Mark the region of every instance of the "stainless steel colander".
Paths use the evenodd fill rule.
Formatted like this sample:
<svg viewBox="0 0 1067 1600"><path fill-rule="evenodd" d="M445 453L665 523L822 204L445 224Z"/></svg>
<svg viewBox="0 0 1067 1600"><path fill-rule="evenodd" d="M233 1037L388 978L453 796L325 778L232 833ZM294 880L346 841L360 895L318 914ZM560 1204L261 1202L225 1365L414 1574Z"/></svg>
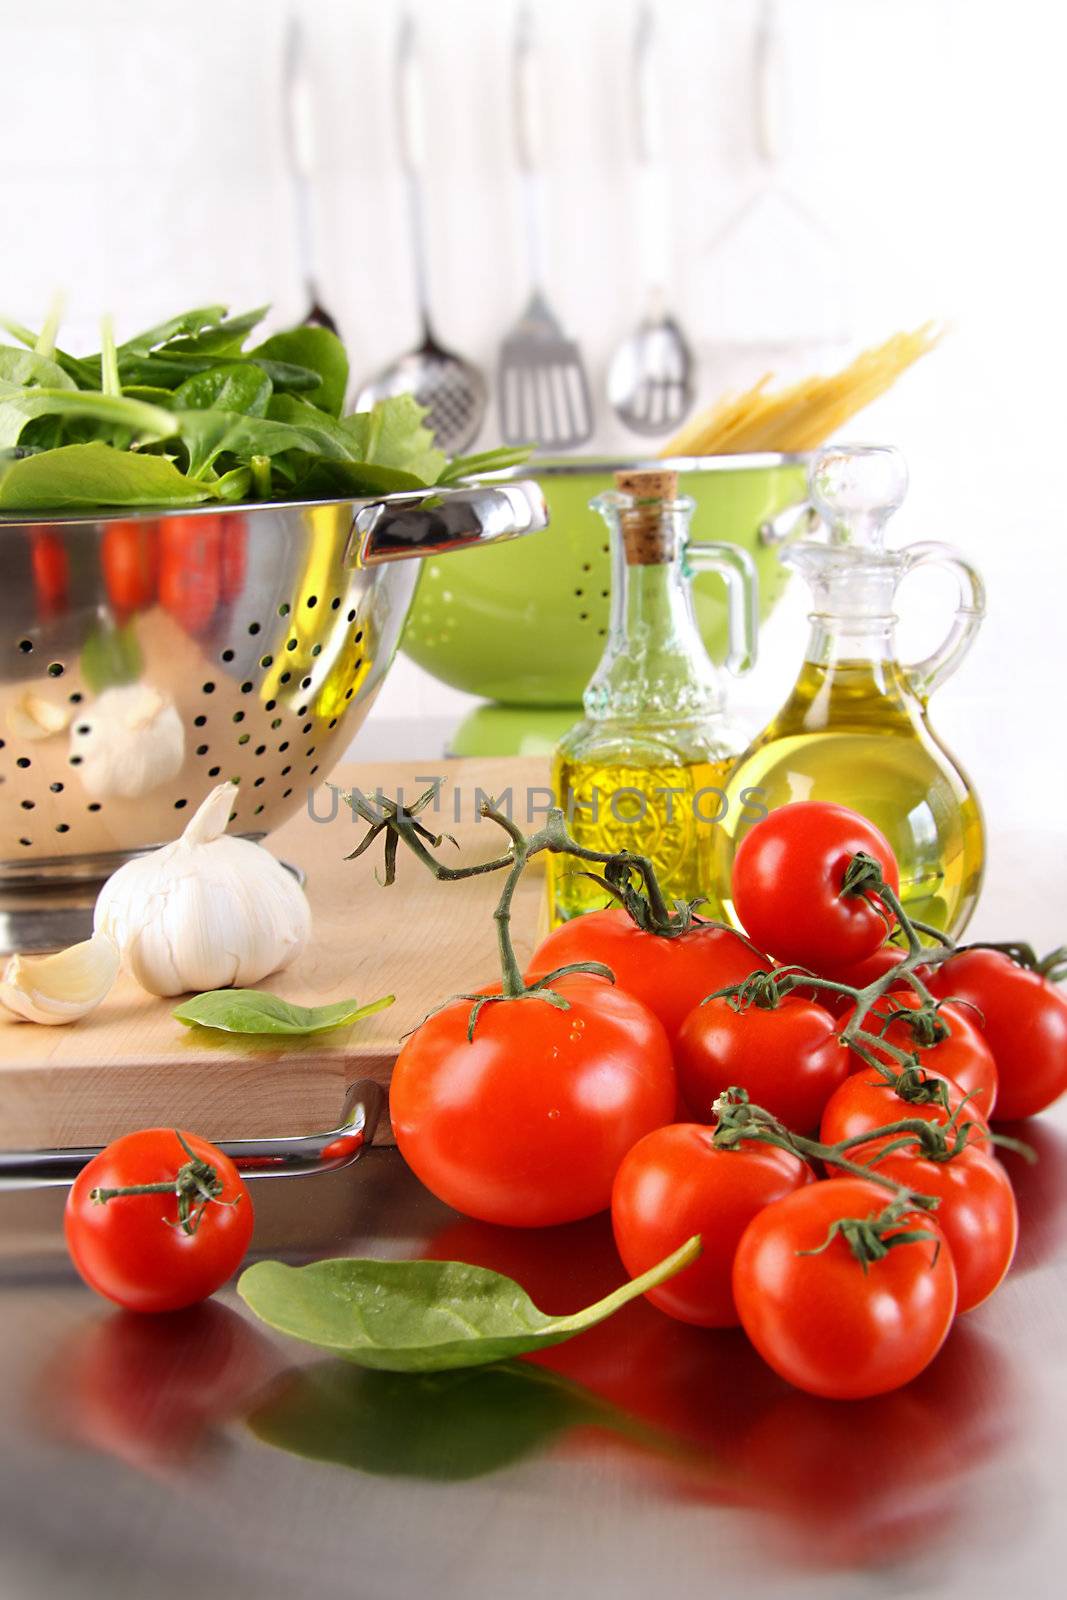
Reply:
<svg viewBox="0 0 1067 1600"><path fill-rule="evenodd" d="M208 790L228 777L238 783L232 831L261 838L293 814L342 753L366 715L392 659L415 586L415 558L534 531L547 525L543 495L534 483L516 482L389 496L373 501L260 505L179 513L52 517L29 523L0 515L0 948L50 948L84 937L97 884L125 858L174 838Z"/></svg>

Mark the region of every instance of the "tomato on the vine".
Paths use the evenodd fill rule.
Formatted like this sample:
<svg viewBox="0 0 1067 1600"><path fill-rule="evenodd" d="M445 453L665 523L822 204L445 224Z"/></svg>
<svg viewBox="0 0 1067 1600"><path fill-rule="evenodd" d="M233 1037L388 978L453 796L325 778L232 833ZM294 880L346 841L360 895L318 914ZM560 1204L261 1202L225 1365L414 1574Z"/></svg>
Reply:
<svg viewBox="0 0 1067 1600"><path fill-rule="evenodd" d="M958 1313L968 1311L989 1297L1004 1278L1014 1257L1018 1232L1018 1217L1012 1184L997 1159L970 1144L945 1160L923 1155L915 1144L878 1156L890 1141L883 1138L849 1151L850 1159L865 1165L877 1157L876 1170L917 1193L939 1197L936 1219L952 1253L958 1284Z"/></svg>
<svg viewBox="0 0 1067 1600"><path fill-rule="evenodd" d="M949 1032L935 1042L923 1043L928 1034L923 1024L923 1003L913 989L883 995L869 1011L862 1024L863 1045L880 1061L896 1070L901 1066L890 1053L879 1048L876 1039L880 1038L904 1051L917 1054L921 1065L949 1079L971 1098L967 1110L974 1108L986 1121L992 1115L998 1092L998 1072L993 1053L979 1028L963 1009L948 1003L941 1003L936 1011L937 1020ZM853 1071L870 1064L855 1051ZM895 1017L898 1012L922 1012L914 1021L905 1016Z"/></svg>
<svg viewBox="0 0 1067 1600"><path fill-rule="evenodd" d="M996 1113L999 1120L1016 1120L1031 1116L1049 1107L1067 1088L1067 997L1052 982L998 951L976 948L959 951L942 964L929 986L936 995L973 1007L996 1062L999 1084Z"/></svg>
<svg viewBox="0 0 1067 1600"><path fill-rule="evenodd" d="M752 827L740 844L733 863L732 890L735 913L749 937L783 964L798 964L823 973L863 960L883 944L890 918L879 902L866 895L842 893L846 868L854 855L862 852L878 861L885 882L895 893L899 888L899 872L892 848L882 833L862 816L840 805L806 800L782 806Z"/></svg>
<svg viewBox="0 0 1067 1600"><path fill-rule="evenodd" d="M537 947L527 973L531 980L572 962L600 961L614 973L617 987L636 997L660 1018L672 1043L688 1013L708 995L740 981L768 961L736 933L716 925L695 923L683 933L666 936L641 929L621 906L583 914L557 928Z"/></svg>
<svg viewBox="0 0 1067 1600"><path fill-rule="evenodd" d="M612 1221L618 1251L631 1277L638 1277L697 1233L703 1237L703 1250L697 1261L646 1295L655 1306L680 1321L713 1327L735 1326L739 1321L731 1284L734 1254L744 1228L762 1208L812 1180L811 1168L791 1152L751 1139L725 1149L717 1146L711 1129L704 1125L679 1123L650 1132L629 1151L618 1171L612 1193Z"/></svg>
<svg viewBox="0 0 1067 1600"><path fill-rule="evenodd" d="M738 1246L733 1269L733 1290L742 1325L760 1354L782 1376L802 1390L828 1398L857 1399L888 1392L910 1381L935 1357L950 1328L958 1299L953 1258L936 1223L925 1212L903 1212L881 1230L887 1247L882 1257L860 1260L839 1225L849 1219L877 1224L891 1198L888 1191L865 1179L841 1177L809 1185L763 1209L747 1227ZM891 1244L895 1235L919 1232L930 1236Z"/></svg>
<svg viewBox="0 0 1067 1600"><path fill-rule="evenodd" d="M390 1092L390 1115L401 1153L423 1183L446 1204L483 1221L532 1227L576 1220L608 1208L615 1174L624 1155L643 1135L671 1120L677 1091L670 1047L660 1020L636 999L598 977L568 974L552 985L567 1007L561 1010L541 996L484 1001L468 1039L472 1000L457 998L427 1018L405 1042L395 1065Z"/></svg>
<svg viewBox="0 0 1067 1600"><path fill-rule="evenodd" d="M825 1103L852 1068L849 1052L841 1045L835 1021L823 1007L795 992L781 997L772 1009L754 1002L737 1010L727 997L714 998L692 1010L683 1025L676 1041L675 1059L681 1093L696 1117L711 1120L713 1102L730 1086L746 1089L752 1101L770 1111L796 1133L807 1133L817 1127Z"/></svg>
<svg viewBox="0 0 1067 1600"><path fill-rule="evenodd" d="M253 1229L253 1207L243 1180L228 1156L204 1139L170 1128L154 1128L131 1133L114 1141L82 1168L69 1193L65 1213L65 1236L74 1265L91 1288L127 1309L141 1313L178 1310L207 1298L231 1276L245 1256ZM152 1185L151 1192L121 1192Z"/></svg>
<svg viewBox="0 0 1067 1600"><path fill-rule="evenodd" d="M823 976L857 989L865 988L904 962L908 952L894 944L885 942L869 956L860 961L836 971L828 971ZM836 1016L842 1016L852 1010L853 997L813 985L811 991L814 997ZM907 978L902 977L891 980L887 993L913 992ZM927 982L933 970L928 965L921 963L913 970L920 981Z"/></svg>
<svg viewBox="0 0 1067 1600"><path fill-rule="evenodd" d="M848 1076L831 1095L824 1108L820 1128L820 1138L823 1143L833 1144L859 1136L905 1119L919 1119L944 1125L954 1116L957 1124L971 1121L979 1132L971 1136L973 1142L980 1142L982 1132L988 1133L986 1120L960 1087L941 1074L923 1066L912 1083L903 1082L899 1089L869 1066Z"/></svg>

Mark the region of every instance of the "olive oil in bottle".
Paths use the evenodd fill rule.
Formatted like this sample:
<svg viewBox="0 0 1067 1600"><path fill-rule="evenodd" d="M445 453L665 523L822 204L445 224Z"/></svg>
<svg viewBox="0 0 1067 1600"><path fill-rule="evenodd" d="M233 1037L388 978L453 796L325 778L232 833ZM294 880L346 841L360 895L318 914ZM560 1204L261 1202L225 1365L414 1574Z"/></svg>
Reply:
<svg viewBox="0 0 1067 1600"><path fill-rule="evenodd" d="M616 474L617 491L593 501L610 528L613 552L612 616L605 652L584 696L585 716L562 739L553 757L553 789L574 837L587 848L611 852L624 849L651 856L668 902L710 896L715 857L714 840L725 809L724 781L745 741L725 716L721 675L707 655L693 615L688 578L697 566L716 569L725 577L731 599L730 670L741 673L752 663L755 633L755 573L749 556L734 546L688 542L692 500L678 497L675 472L636 471ZM548 915L552 926L605 903L605 894L580 861L565 856L548 856Z"/></svg>
<svg viewBox="0 0 1067 1600"><path fill-rule="evenodd" d="M830 447L814 458L811 475L812 498L829 533L829 540L811 539L787 548L782 560L800 570L812 587L814 603L806 658L789 698L737 764L726 787L731 798L755 788L769 810L797 800L831 801L859 811L886 834L900 866L902 901L912 917L953 935L963 929L977 900L984 864L984 830L980 807L969 778L931 729L926 709L929 696L961 662L981 621L985 601L980 577L952 547L923 543L888 552L883 545L885 521L903 498L907 480L902 458L889 449ZM923 662L908 666L898 661L895 643L895 594L902 577L924 562L953 569L960 583L960 604L952 630L941 648ZM727 909L733 853L748 827L740 809L732 805L717 836L715 879Z"/></svg>

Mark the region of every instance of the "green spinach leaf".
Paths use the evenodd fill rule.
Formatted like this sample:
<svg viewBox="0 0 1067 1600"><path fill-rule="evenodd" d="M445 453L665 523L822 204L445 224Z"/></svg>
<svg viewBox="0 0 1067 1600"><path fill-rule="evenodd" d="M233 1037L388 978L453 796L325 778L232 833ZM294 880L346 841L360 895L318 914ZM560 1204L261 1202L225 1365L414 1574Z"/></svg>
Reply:
<svg viewBox="0 0 1067 1600"><path fill-rule="evenodd" d="M33 386L50 389L76 389L74 381L57 363L30 350L0 345L0 380L7 384L22 386Z"/></svg>
<svg viewBox="0 0 1067 1600"><path fill-rule="evenodd" d="M177 432L177 425L171 413L140 401L99 393L80 391L72 387L55 389L28 387L0 380L0 449L16 445L27 422L45 416L87 418L121 429L127 429L133 437L143 439L163 439Z"/></svg>
<svg viewBox="0 0 1067 1600"><path fill-rule="evenodd" d="M297 1268L273 1261L258 1262L242 1273L237 1290L253 1312L276 1330L367 1367L393 1371L426 1372L484 1365L557 1344L594 1325L692 1263L700 1253L701 1239L696 1235L664 1261L586 1309L567 1316L549 1316L537 1308L520 1285L499 1273L457 1262L328 1259Z"/></svg>
<svg viewBox="0 0 1067 1600"><path fill-rule="evenodd" d="M252 989L225 989L202 993L179 1005L171 1014L187 1026L197 1025L232 1033L260 1035L291 1036L315 1034L354 1023L393 1004L395 998L392 994L361 1005L355 998L314 1007L296 1005L273 995Z"/></svg>
<svg viewBox="0 0 1067 1600"><path fill-rule="evenodd" d="M252 362L225 362L212 367L187 379L172 392L172 403L175 410L215 410L261 417L266 415L273 388L271 381L262 368Z"/></svg>
<svg viewBox="0 0 1067 1600"><path fill-rule="evenodd" d="M252 361L273 360L316 371L321 379L316 387L306 391L306 399L332 417L338 417L342 411L348 384L349 364L343 344L332 332L322 327L303 326L274 335L249 352Z"/></svg>
<svg viewBox="0 0 1067 1600"><path fill-rule="evenodd" d="M98 440L47 450L12 461L0 469L0 510L32 512L119 506L181 506L216 498L219 486L188 478L163 456L118 450Z"/></svg>

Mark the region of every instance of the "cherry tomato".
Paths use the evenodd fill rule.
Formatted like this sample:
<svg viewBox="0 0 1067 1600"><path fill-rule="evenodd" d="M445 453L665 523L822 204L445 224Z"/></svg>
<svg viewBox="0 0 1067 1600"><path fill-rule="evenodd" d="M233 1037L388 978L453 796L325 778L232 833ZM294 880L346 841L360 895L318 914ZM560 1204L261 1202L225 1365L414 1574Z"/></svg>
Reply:
<svg viewBox="0 0 1067 1600"><path fill-rule="evenodd" d="M942 1074L923 1067L914 1092L917 1098L907 1098L870 1068L852 1074L833 1092L824 1109L820 1129L822 1143L834 1144L906 1119L917 1119L944 1124L963 1106L958 1121L973 1121L979 1129L987 1129L986 1120L970 1099L964 1106L965 1092ZM947 1112L941 1101L939 1087L943 1083L948 1104ZM973 1134L974 1143L981 1141Z"/></svg>
<svg viewBox="0 0 1067 1600"><path fill-rule="evenodd" d="M155 522L143 519L108 522L101 545L100 560L109 601L116 612L126 615L147 608L155 600L158 571L158 528Z"/></svg>
<svg viewBox="0 0 1067 1600"><path fill-rule="evenodd" d="M851 1069L850 1053L841 1046L834 1020L825 1009L796 992L782 998L774 1009L765 1009L754 1003L737 1012L726 998L713 999L691 1011L677 1037L675 1060L681 1092L696 1117L711 1120L713 1102L730 1086L746 1088L752 1101L770 1111L796 1133L806 1133L816 1128L827 1100Z"/></svg>
<svg viewBox="0 0 1067 1600"><path fill-rule="evenodd" d="M538 997L485 1003L469 1041L470 1000L457 999L426 1019L403 1046L394 1069L390 1093L391 1120L401 1152L422 1182L445 1203L482 1220L529 1228L576 1220L607 1208L617 1167L629 1148L645 1134L671 1120L676 1091L670 1048L660 1021L636 999L599 978L575 975L552 986L568 1002L565 1011Z"/></svg>
<svg viewBox="0 0 1067 1600"><path fill-rule="evenodd" d="M735 912L749 937L783 964L798 964L823 973L860 961L874 952L885 940L889 916L876 900L841 892L845 870L852 856L861 851L879 860L886 883L896 892L899 888L899 871L890 845L882 833L859 814L837 805L812 801L783 805L752 827L740 844L733 865L732 887Z"/></svg>
<svg viewBox="0 0 1067 1600"><path fill-rule="evenodd" d="M247 574L247 559L248 527L247 518L241 513L227 513L221 519L220 588L220 599L225 604L231 604L240 598L244 591Z"/></svg>
<svg viewBox="0 0 1067 1600"><path fill-rule="evenodd" d="M708 995L740 981L769 962L736 933L711 925L696 925L684 934L668 937L641 930L620 906L585 914L555 929L539 946L531 961L528 975L532 979L575 961L599 961L614 973L617 987L636 997L659 1017L672 1043L688 1013Z"/></svg>
<svg viewBox="0 0 1067 1600"><path fill-rule="evenodd" d="M678 1320L710 1327L727 1327L739 1323L730 1282L735 1251L743 1230L760 1209L813 1179L810 1167L791 1153L751 1139L729 1149L716 1147L712 1130L702 1124L674 1124L649 1133L628 1152L617 1173L612 1194L612 1220L618 1251L631 1277L638 1277L696 1234L703 1235L703 1251L695 1263L645 1296L657 1307Z"/></svg>
<svg viewBox="0 0 1067 1600"><path fill-rule="evenodd" d="M872 1040L877 1035L907 1052L917 1052L921 1065L949 1079L971 1098L967 1103L987 1121L992 1114L998 1091L998 1073L993 1054L981 1031L962 1008L946 1003L939 1006L938 1017L950 1030L947 1037L928 1045L921 1044L921 1028L904 1018L883 1024L896 1011L918 1011L923 1003L913 990L901 991L882 997L867 1014L861 1031ZM864 1038L865 1046L879 1059L899 1071L900 1064L892 1056ZM854 1071L868 1065L860 1054L855 1053Z"/></svg>
<svg viewBox="0 0 1067 1600"><path fill-rule="evenodd" d="M746 1228L736 1252L733 1274L734 1295L743 1328L767 1363L796 1387L827 1398L858 1399L888 1392L910 1381L932 1361L950 1329L957 1300L956 1275L950 1250L929 1214L905 1212L884 1237L921 1228L934 1236L890 1247L884 1257L862 1264L840 1232L827 1241L832 1225L847 1218L876 1218L887 1206L887 1192L864 1179L836 1178L804 1187L761 1211Z"/></svg>
<svg viewBox="0 0 1067 1600"><path fill-rule="evenodd" d="M253 1229L253 1208L245 1186L231 1160L204 1139L166 1127L130 1133L109 1145L80 1172L69 1193L65 1213L66 1240L74 1264L85 1281L100 1294L131 1311L158 1312L177 1310L207 1298L229 1278L245 1256ZM184 1140L196 1159L212 1169L220 1186L218 1194L191 1217L186 1227L180 1226L178 1198L174 1192L122 1195L100 1201L93 1193L147 1184L172 1183L191 1159L180 1140Z"/></svg>
<svg viewBox="0 0 1067 1600"><path fill-rule="evenodd" d="M995 1158L970 1145L946 1160L931 1159L910 1146L893 1151L877 1160L877 1170L919 1193L939 1197L936 1219L952 1253L958 1283L958 1313L979 1305L997 1288L1011 1265L1017 1243L1018 1219L1013 1189L1005 1170ZM866 1165L890 1140L877 1140L850 1152L851 1159Z"/></svg>
<svg viewBox="0 0 1067 1600"><path fill-rule="evenodd" d="M1015 962L1001 952L976 948L959 952L941 966L930 986L934 994L973 1006L996 1062L999 1084L996 1112L999 1120L1016 1120L1037 1114L1053 1103L1067 1088L1067 997L1048 980Z"/></svg>

